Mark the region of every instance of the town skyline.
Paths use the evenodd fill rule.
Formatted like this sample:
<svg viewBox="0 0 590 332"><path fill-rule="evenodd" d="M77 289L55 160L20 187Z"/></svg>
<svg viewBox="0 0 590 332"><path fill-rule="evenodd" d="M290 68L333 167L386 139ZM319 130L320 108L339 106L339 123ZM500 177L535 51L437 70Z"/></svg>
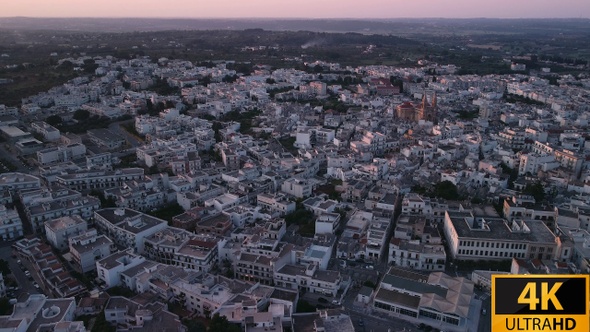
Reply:
<svg viewBox="0 0 590 332"><path fill-rule="evenodd" d="M318 4L310 0L301 0L297 2L278 2L271 5L261 0L256 0L245 3L237 3L227 0L222 0L211 3L200 1L174 0L167 2L166 6L154 0L145 0L139 8L134 2L124 3L113 0L106 0L99 3L89 3L82 6L73 0L51 1L26 0L3 5L3 17L41 17L45 18L56 17L62 18L71 17L106 17L185 18L276 18L280 19L305 18L376 19L415 18L577 18L590 18L590 3L579 0L568 0L557 2L546 0L536 1L534 7L527 2L514 2L503 0L485 3L462 0L441 1L429 0L420 0L407 3L400 0L385 1L381 0L370 0L359 3L353 3L343 6L341 2L328 0Z"/></svg>

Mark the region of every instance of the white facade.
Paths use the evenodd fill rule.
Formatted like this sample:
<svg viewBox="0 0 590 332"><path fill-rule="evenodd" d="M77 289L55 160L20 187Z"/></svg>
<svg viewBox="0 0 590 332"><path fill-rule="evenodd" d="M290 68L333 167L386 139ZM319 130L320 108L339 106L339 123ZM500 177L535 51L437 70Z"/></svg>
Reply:
<svg viewBox="0 0 590 332"><path fill-rule="evenodd" d="M167 227L167 222L163 220L130 209L122 208L109 208L95 211L94 216L97 227L113 240L114 243L125 248L131 248L138 253L143 253L144 245L144 238L145 238Z"/></svg>
<svg viewBox="0 0 590 332"><path fill-rule="evenodd" d="M98 279L105 283L106 287L110 288L121 284L121 272L122 272L132 267L136 266L145 261L144 257L134 254L129 250L127 251L117 252L96 262L96 266Z"/></svg>
<svg viewBox="0 0 590 332"><path fill-rule="evenodd" d="M61 252L69 248L68 238L79 235L83 233L87 230L87 222L78 216L74 215L72 216L66 216L58 218L45 222L45 232L48 242L55 248Z"/></svg>
<svg viewBox="0 0 590 332"><path fill-rule="evenodd" d="M0 205L0 238L5 241L16 239L23 236L23 225L21 220L16 210L11 209L7 209L5 205Z"/></svg>

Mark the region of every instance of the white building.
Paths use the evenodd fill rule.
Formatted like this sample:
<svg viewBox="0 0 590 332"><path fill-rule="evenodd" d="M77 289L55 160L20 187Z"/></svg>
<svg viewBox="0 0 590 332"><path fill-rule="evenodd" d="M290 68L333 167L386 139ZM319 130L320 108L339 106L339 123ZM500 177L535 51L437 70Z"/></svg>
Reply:
<svg viewBox="0 0 590 332"><path fill-rule="evenodd" d="M326 234L335 234L335 233L339 226L341 217L340 214L334 213L323 213L319 215L315 222L315 235Z"/></svg>
<svg viewBox="0 0 590 332"><path fill-rule="evenodd" d="M296 206L295 202L288 200L285 195L279 194L273 194L261 193L257 195L257 205L261 207L263 211L269 212L272 216L273 215L283 216L292 212L295 211Z"/></svg>
<svg viewBox="0 0 590 332"><path fill-rule="evenodd" d="M389 252L388 263L393 264L398 267L409 268L416 270L435 271L444 271L446 262L446 253L442 244L424 244L419 242L421 241L404 240L396 238L392 238L389 245Z"/></svg>
<svg viewBox="0 0 590 332"><path fill-rule="evenodd" d="M447 212L444 221L444 230L451 256L455 259L482 260L503 260L515 258L527 259L532 258L552 260L558 252L556 237L542 220L529 220L525 221L518 219L512 221L496 218L475 217L469 212Z"/></svg>
<svg viewBox="0 0 590 332"><path fill-rule="evenodd" d="M37 152L37 161L41 166L71 161L80 158L84 157L86 154L86 146L80 143L70 144L72 145L54 147L38 151Z"/></svg>
<svg viewBox="0 0 590 332"><path fill-rule="evenodd" d="M297 290L334 297L337 295L338 290L345 287L346 282L338 271L334 271L320 270L318 264L298 265L287 264L274 273L274 282L276 286L284 288Z"/></svg>
<svg viewBox="0 0 590 332"><path fill-rule="evenodd" d="M114 246L112 241L104 235L98 235L95 229L92 229L82 234L69 238L69 247L71 256L74 263L74 267L81 273L85 273L96 269L96 261L101 259L110 255Z"/></svg>
<svg viewBox="0 0 590 332"><path fill-rule="evenodd" d="M16 239L23 236L23 225L21 220L16 210L12 209L8 209L5 205L0 204L0 238L5 241Z"/></svg>
<svg viewBox="0 0 590 332"><path fill-rule="evenodd" d="M87 222L77 215L72 216L66 216L58 218L45 222L45 233L48 241L56 250L63 251L69 248L68 238L79 235L87 231Z"/></svg>
<svg viewBox="0 0 590 332"><path fill-rule="evenodd" d="M48 141L55 141L60 140L61 136L61 134L59 130L43 121L39 122L33 122L31 125L32 130L42 135L45 140Z"/></svg>
<svg viewBox="0 0 590 332"><path fill-rule="evenodd" d="M121 284L121 272L138 265L145 261L145 258L139 255L134 255L130 249L126 251L121 251L110 255L96 262L97 275L99 280L105 283L107 289Z"/></svg>
<svg viewBox="0 0 590 332"><path fill-rule="evenodd" d="M149 259L170 265L174 265L187 269L204 272L209 272L213 266L217 261L218 252L217 247L217 240L211 236L207 236L197 235L183 229L172 227L166 227L145 238L144 241L144 253Z"/></svg>
<svg viewBox="0 0 590 332"><path fill-rule="evenodd" d="M302 179L290 178L284 182L281 186L281 191L290 195L300 198L311 196L312 190L312 186L310 182Z"/></svg>
<svg viewBox="0 0 590 332"><path fill-rule="evenodd" d="M138 253L143 253L144 249L144 239L149 236L167 227L167 222L163 220L130 209L122 208L109 208L100 210L94 212L94 216L96 225L102 232L111 238L115 244L125 248L129 248Z"/></svg>

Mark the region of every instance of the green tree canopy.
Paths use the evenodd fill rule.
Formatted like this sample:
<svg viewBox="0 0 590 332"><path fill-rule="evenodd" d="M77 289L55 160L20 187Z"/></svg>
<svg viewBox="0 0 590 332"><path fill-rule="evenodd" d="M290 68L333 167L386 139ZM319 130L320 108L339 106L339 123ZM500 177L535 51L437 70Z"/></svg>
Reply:
<svg viewBox="0 0 590 332"><path fill-rule="evenodd" d="M533 184L530 184L526 185L523 191L524 194L530 195L534 197L536 202L544 201L545 197L545 192L543 184L539 181L538 181Z"/></svg>
<svg viewBox="0 0 590 332"><path fill-rule="evenodd" d="M240 327L236 325L229 322L225 316L221 316L217 312L213 317L209 325L208 331L211 332L240 332Z"/></svg>
<svg viewBox="0 0 590 332"><path fill-rule="evenodd" d="M73 117L76 120L81 121L86 120L90 117L90 113L88 110L80 109L79 109L74 112Z"/></svg>
<svg viewBox="0 0 590 332"><path fill-rule="evenodd" d="M52 115L48 117L47 117L45 121L50 125L54 126L59 125L63 121L61 117L58 115Z"/></svg>
<svg viewBox="0 0 590 332"><path fill-rule="evenodd" d="M458 200L460 197L456 185L454 184L450 181L449 182L448 180L437 183L434 188L434 196L449 200Z"/></svg>

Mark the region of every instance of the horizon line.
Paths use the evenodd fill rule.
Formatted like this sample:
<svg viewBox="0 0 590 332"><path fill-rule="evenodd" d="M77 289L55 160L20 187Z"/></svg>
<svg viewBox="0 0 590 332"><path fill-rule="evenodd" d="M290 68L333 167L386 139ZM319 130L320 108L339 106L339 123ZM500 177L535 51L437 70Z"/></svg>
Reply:
<svg viewBox="0 0 590 332"><path fill-rule="evenodd" d="M419 20L423 19L454 20L491 19L489 20L564 20L573 19L580 20L588 20L590 17L485 17L481 16L477 17L315 17L311 18L307 17L195 17L165 16L161 17L155 16L73 16L68 17L58 16L0 16L0 19L10 19L14 18L31 19L192 19L197 20L201 19L206 20L287 20Z"/></svg>

